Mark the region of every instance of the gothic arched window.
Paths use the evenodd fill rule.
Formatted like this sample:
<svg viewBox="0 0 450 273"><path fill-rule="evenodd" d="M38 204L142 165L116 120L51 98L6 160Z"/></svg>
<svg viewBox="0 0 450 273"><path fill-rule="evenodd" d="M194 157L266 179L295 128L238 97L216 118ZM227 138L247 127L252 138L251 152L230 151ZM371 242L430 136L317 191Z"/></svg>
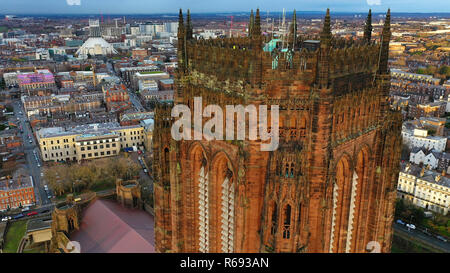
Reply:
<svg viewBox="0 0 450 273"><path fill-rule="evenodd" d="M288 203L285 207L284 211L283 228L283 238L285 239L289 239L290 237L291 216L291 207Z"/></svg>

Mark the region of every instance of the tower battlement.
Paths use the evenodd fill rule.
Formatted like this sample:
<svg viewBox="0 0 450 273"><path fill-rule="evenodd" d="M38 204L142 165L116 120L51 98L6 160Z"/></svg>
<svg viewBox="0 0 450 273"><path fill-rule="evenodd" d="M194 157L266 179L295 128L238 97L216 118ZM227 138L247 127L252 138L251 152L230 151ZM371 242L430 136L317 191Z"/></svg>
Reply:
<svg viewBox="0 0 450 273"><path fill-rule="evenodd" d="M331 36L330 16L328 12L321 36L297 36L296 13L289 37L283 49L281 42L262 35L259 24L259 10L255 18L250 19L249 33L247 37L239 37L208 39L193 39L191 28L190 32L191 38L187 34L189 26L184 26L180 10L180 26L178 36L178 54L179 58L178 81L178 89L185 87L189 84L205 87L212 91L223 92L230 97L253 98L262 96L277 98L282 94L286 94L291 85L298 85L299 81L305 86L314 86L319 85L319 80L325 81L335 95L339 96L351 90L362 90L374 84L382 62L384 43L371 40L371 21L366 23L364 37L354 40L335 37ZM270 87L282 81L284 89L280 92L271 93ZM355 79L361 84L350 86L347 82ZM310 90L305 87L304 96L308 95ZM192 27L189 16L187 25ZM186 102L178 98L177 102ZM269 92L262 94L263 89ZM387 31L383 30L383 36Z"/></svg>

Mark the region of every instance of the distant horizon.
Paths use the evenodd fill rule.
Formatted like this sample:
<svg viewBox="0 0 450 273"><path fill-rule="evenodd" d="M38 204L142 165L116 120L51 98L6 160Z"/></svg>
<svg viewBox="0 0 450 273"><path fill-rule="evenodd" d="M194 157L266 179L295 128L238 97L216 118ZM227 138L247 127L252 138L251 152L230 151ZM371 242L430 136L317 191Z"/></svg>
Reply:
<svg viewBox="0 0 450 273"><path fill-rule="evenodd" d="M37 15L43 16L46 15L53 15L51 16L59 15L63 16L68 15L101 15L105 16L112 15L169 15L178 16L179 10L175 12L158 12L136 13L95 13L91 12L81 13L54 13L50 12L42 13L0 13L1 16L10 15L18 16ZM190 11L190 15L205 14L234 14L239 13L246 14L250 14L251 11L216 11L194 12ZM431 12L396 12L391 10L391 15L400 14L446 14L450 15L450 11L448 12L439 11ZM330 14L367 14L368 10L366 12L362 11L337 11L333 12L330 8ZM326 10L322 11L316 10L303 11L305 10L296 10L296 14L300 14L304 13L309 14L325 14ZM385 11L372 11L372 14L385 14L387 10ZM268 10L260 10L262 16L266 16ZM281 13L284 11L280 10L281 11L269 11L269 15L273 13ZM286 10L286 15L292 14L293 10ZM183 13L187 13L187 9L183 9Z"/></svg>
<svg viewBox="0 0 450 273"><path fill-rule="evenodd" d="M311 1L285 0L270 1L264 0L231 0L225 1L203 0L166 0L162 1L152 0L43 0L13 0L3 4L0 8L0 14L21 14L28 15L55 14L64 15L87 14L107 14L111 15L122 14L132 14L136 15L147 14L171 14L178 13L179 8L185 10L189 8L193 14L201 14L234 13L249 12L258 8L264 13L268 11L277 13L282 11L284 7L286 11L291 12L295 9L299 11L310 12L325 12L328 7L332 13L358 13L367 12L370 8L375 13L386 12L389 7L393 13L415 13L419 14L438 13L450 13L450 6L447 0L429 0L425 2L417 0L318 0Z"/></svg>

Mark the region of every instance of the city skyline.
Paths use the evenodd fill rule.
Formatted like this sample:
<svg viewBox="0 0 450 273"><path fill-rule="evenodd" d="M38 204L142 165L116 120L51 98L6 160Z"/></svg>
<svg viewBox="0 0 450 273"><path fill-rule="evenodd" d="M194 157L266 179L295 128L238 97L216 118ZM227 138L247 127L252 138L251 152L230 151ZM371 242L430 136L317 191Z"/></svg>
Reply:
<svg viewBox="0 0 450 273"><path fill-rule="evenodd" d="M226 3L217 1L213 3L210 1L201 0L191 1L171 0L162 2L141 0L131 0L127 1L127 5L123 6L121 1L117 0L99 0L95 1L71 0L43 0L38 2L29 0L17 0L12 3L6 3L0 10L0 14L16 13L19 14L91 14L95 13L110 14L145 14L176 13L179 8L186 9L191 9L192 13L237 12L242 12L259 7L261 11L277 12L282 11L284 7L286 10L311 11L323 11L329 8L333 12L366 12L370 8L374 13L385 12L389 7L393 12L402 13L446 13L450 12L450 8L446 1L440 0L433 0L426 2L418 1L394 0L387 1L377 0L356 0L328 1L324 0L299 2L291 0L284 0L275 2L250 0L244 3L233 0L227 1Z"/></svg>

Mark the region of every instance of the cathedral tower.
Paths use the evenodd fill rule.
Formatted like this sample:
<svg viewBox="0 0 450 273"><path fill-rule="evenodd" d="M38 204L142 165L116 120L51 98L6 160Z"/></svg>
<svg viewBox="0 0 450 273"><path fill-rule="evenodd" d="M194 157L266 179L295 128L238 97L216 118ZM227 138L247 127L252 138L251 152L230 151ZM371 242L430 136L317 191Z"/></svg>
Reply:
<svg viewBox="0 0 450 273"><path fill-rule="evenodd" d="M331 30L331 16L328 9L319 38L297 35L296 17L295 13L286 49L264 46L265 38L261 32L260 13L257 9L255 15L251 14L248 37L204 40L191 39L191 21L184 26L181 10L178 37L178 68L176 80L175 104L185 104L193 111L195 104L194 97L202 97L202 108L215 103L225 109L225 105L279 105L279 128L280 142L277 150L269 152L260 150L261 140L174 140L169 132L174 119L169 115L173 105L159 105L155 114L154 159L155 188L156 248L161 252L367 252L368 242L379 243L382 252L389 252L391 247L392 226L401 141L401 115L389 109L387 102L389 83L388 54L390 35L390 12L388 12L380 41L371 40L371 24L368 18L364 39L350 41L333 37ZM250 117L246 114L246 125Z"/></svg>

